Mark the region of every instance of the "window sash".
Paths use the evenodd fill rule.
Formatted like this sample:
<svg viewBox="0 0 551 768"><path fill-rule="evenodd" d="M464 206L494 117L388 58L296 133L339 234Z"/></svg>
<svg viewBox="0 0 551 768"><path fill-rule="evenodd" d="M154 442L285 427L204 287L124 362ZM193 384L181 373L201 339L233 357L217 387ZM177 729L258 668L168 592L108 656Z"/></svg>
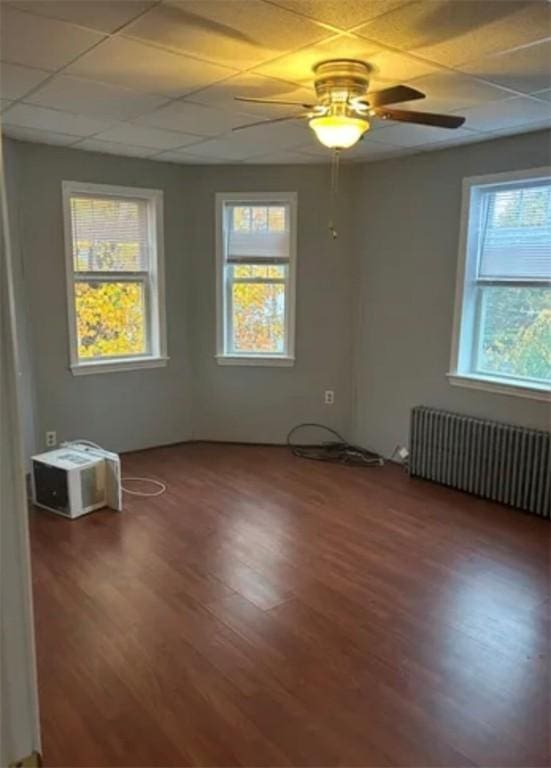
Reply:
<svg viewBox="0 0 551 768"><path fill-rule="evenodd" d="M527 191L551 189L551 179L542 179L513 184L499 184L476 188L472 196L469 214L469 227L476 218L477 252L477 260L476 273L479 278L500 279L536 279L545 280L551 264L551 194L548 197L541 224L496 225L493 221L495 214L498 195L511 195L510 199L511 204L516 204L514 193L522 195ZM518 204L522 213L524 202L522 196Z"/></svg>
<svg viewBox="0 0 551 768"><path fill-rule="evenodd" d="M75 278L73 282L73 301L75 301L75 318L78 323L78 315L76 311L75 290L79 284L99 283L110 284L123 282L141 285L143 289L144 327L144 351L139 353L108 355L97 355L89 357L83 357L79 355L78 335L77 331L76 355L79 364L85 364L94 362L138 359L152 355L153 340L152 327L152 281L148 273L116 273L87 273L85 278L81 272L75 274Z"/></svg>
<svg viewBox="0 0 551 768"><path fill-rule="evenodd" d="M289 262L290 257L290 207L288 203L269 201L225 202L223 212L224 246L224 261L229 264L251 263L258 264L273 264ZM243 207L248 208L265 208L268 212L271 207L284 208L285 226L283 230L272 230L268 228L264 230L244 230L234 229L233 224L234 209ZM267 226L269 221L269 212L267 218Z"/></svg>
<svg viewBox="0 0 551 768"><path fill-rule="evenodd" d="M550 387L550 380L543 378L509 373L484 367L482 360L482 347L485 328L485 298L488 290L495 287L506 288L536 288L542 291L549 290L547 285L540 282L530 286L519 280L514 286L509 282L500 281L489 285L485 283L476 283L475 292L471 299L474 305L474 312L472 336L470 351L470 364L468 369L470 373L506 380L512 383L519 382L526 384L533 383Z"/></svg>
<svg viewBox="0 0 551 768"><path fill-rule="evenodd" d="M226 263L224 270L225 293L224 302L224 354L235 356L241 355L263 357L267 356L284 357L288 355L289 345L289 316L290 312L289 299L289 286L290 272L288 268L284 277L276 278L250 277L234 277L232 263ZM234 347L234 338L233 317L234 313L233 300L233 287L240 284L259 285L282 285L284 289L284 337L283 348L282 352L274 351L249 350L245 352ZM245 264L255 265L252 261Z"/></svg>

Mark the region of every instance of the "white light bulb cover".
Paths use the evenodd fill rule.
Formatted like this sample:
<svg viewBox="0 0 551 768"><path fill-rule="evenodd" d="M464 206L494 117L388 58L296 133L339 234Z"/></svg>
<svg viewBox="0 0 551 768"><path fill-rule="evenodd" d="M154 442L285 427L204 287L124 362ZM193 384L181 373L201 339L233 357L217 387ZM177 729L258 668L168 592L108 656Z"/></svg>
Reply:
<svg viewBox="0 0 551 768"><path fill-rule="evenodd" d="M366 119L350 117L345 115L326 115L328 116L314 117L309 121L309 125L316 135L317 139L325 146L332 149L344 149L349 148L356 144L363 135L370 128L369 123Z"/></svg>

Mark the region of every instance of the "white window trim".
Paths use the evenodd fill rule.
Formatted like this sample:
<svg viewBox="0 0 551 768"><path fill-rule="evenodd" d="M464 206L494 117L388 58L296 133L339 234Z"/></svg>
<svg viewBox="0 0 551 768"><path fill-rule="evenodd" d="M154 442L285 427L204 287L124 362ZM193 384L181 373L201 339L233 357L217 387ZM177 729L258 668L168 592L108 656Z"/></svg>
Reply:
<svg viewBox="0 0 551 768"><path fill-rule="evenodd" d="M232 192L230 193L217 193L215 197L215 225L216 231L215 242L216 290L216 360L218 365L231 366L276 366L289 367L295 364L295 337L297 249L297 192ZM286 308L287 349L285 354L277 355L248 354L244 355L229 354L225 352L224 332L225 314L224 258L223 237L223 211L225 202L237 202L266 203L269 202L281 202L289 205L290 219L290 252L288 278L288 290Z"/></svg>
<svg viewBox="0 0 551 768"><path fill-rule="evenodd" d="M169 359L167 355L164 262L163 192L159 190L72 181L62 181L62 187L65 251L69 349L70 369L73 375L83 375L124 371L166 366ZM74 293L75 274L73 264L72 227L70 201L71 197L79 194L94 194L119 198L135 198L147 200L151 204L148 209L151 217L149 230L151 241L153 260L150 271L150 279L156 289L151 291L149 328L151 337L151 353L146 355L81 361L78 357L78 347Z"/></svg>
<svg viewBox="0 0 551 768"><path fill-rule="evenodd" d="M462 200L458 257L450 364L450 371L446 374L451 385L543 401L551 402L551 388L544 384L517 379L509 380L505 377L487 375L469 371L461 363L461 336L465 333L472 334L472 328L463 316L464 312L466 288L466 279L474 268L475 262L473 243L469 241L469 215L473 187L491 186L500 183L517 182L551 176L551 165L518 171L512 171L464 178L462 188Z"/></svg>

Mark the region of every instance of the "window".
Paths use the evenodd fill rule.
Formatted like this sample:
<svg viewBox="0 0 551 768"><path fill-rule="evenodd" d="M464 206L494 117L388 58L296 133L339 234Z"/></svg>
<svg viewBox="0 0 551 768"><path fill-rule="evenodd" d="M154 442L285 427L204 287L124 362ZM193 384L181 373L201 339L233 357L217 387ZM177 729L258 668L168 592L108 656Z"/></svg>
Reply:
<svg viewBox="0 0 551 768"><path fill-rule="evenodd" d="M165 365L167 360L164 323L162 251L162 191L64 182L63 191L66 251L71 370L76 374Z"/></svg>
<svg viewBox="0 0 551 768"><path fill-rule="evenodd" d="M217 359L220 364L262 365L292 365L294 361L294 319L296 252L296 194L292 193L217 194L217 258L218 340Z"/></svg>
<svg viewBox="0 0 551 768"><path fill-rule="evenodd" d="M464 185L463 216L450 383L548 400L551 383L551 168L527 172L466 179Z"/></svg>

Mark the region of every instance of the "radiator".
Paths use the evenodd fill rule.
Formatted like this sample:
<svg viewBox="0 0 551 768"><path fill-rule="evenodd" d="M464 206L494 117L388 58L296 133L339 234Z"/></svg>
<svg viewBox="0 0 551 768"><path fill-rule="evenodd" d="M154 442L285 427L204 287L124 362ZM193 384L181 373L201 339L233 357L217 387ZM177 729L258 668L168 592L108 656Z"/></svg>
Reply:
<svg viewBox="0 0 551 768"><path fill-rule="evenodd" d="M411 417L409 471L411 475L427 479L509 505L545 518L551 518L551 433L466 416L422 406L412 408Z"/></svg>

